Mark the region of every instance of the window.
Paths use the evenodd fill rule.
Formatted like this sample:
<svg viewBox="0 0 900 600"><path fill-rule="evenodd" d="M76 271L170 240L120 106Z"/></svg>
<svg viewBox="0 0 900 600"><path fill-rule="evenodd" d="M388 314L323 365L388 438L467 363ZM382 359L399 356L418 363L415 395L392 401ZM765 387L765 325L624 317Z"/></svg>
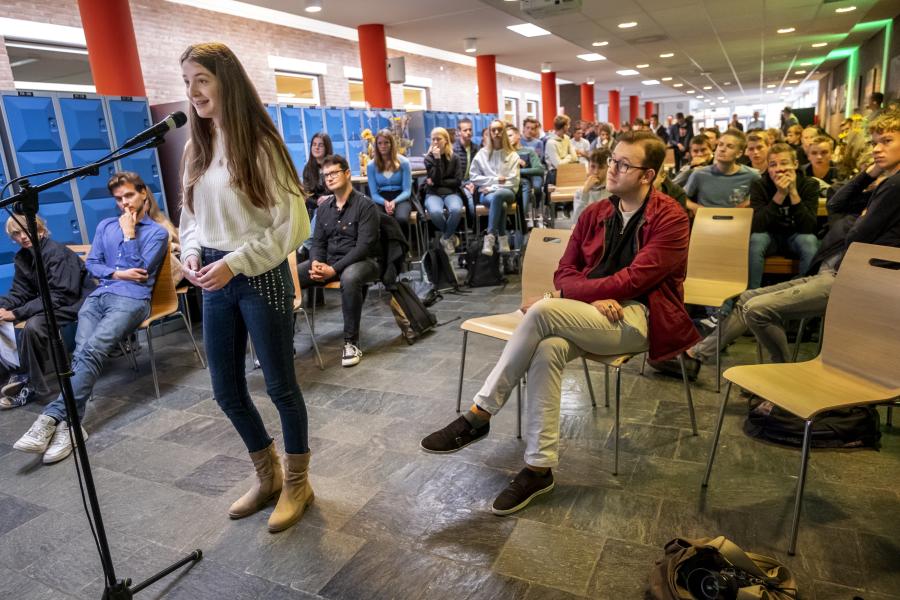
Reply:
<svg viewBox="0 0 900 600"><path fill-rule="evenodd" d="M350 107L365 108L366 106L362 81L350 79L352 80L348 80L350 103Z"/></svg>
<svg viewBox="0 0 900 600"><path fill-rule="evenodd" d="M278 100L284 102L295 104L320 105L319 86L318 76L304 74L276 71L275 75L276 81L276 91Z"/></svg>
<svg viewBox="0 0 900 600"><path fill-rule="evenodd" d="M517 124L518 122L518 99L509 97L504 97L504 107L503 120L508 123Z"/></svg>
<svg viewBox="0 0 900 600"><path fill-rule="evenodd" d="M525 116L537 119L539 114L539 101L535 100L526 100L525 105Z"/></svg>
<svg viewBox="0 0 900 600"><path fill-rule="evenodd" d="M402 87L403 99L403 108L407 110L427 110L427 88L403 85Z"/></svg>
<svg viewBox="0 0 900 600"><path fill-rule="evenodd" d="M15 87L21 89L79 92L91 93L95 91L86 49L82 47L68 46L16 40L7 37L5 43Z"/></svg>

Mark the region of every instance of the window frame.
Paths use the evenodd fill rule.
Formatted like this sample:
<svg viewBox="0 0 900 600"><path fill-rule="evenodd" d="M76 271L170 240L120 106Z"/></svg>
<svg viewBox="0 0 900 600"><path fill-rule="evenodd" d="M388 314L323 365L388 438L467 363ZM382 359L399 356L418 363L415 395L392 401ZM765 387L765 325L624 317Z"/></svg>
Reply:
<svg viewBox="0 0 900 600"><path fill-rule="evenodd" d="M276 80L276 96L279 102L283 102L289 104L296 104L308 106L323 106L320 87L319 75L310 73L303 73L290 71L282 69L274 69ZM278 93L277 77L287 77L310 80L312 85L314 99L310 99L294 97L288 97Z"/></svg>

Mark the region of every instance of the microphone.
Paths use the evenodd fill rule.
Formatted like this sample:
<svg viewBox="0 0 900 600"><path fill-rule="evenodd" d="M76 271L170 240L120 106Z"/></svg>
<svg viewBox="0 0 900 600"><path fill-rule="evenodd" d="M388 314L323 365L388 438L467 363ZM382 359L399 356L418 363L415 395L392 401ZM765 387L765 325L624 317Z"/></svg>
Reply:
<svg viewBox="0 0 900 600"><path fill-rule="evenodd" d="M182 126L188 121L186 116L183 112L179 111L169 115L164 119L127 140L122 146L121 149L131 148L154 138L163 136L172 130Z"/></svg>

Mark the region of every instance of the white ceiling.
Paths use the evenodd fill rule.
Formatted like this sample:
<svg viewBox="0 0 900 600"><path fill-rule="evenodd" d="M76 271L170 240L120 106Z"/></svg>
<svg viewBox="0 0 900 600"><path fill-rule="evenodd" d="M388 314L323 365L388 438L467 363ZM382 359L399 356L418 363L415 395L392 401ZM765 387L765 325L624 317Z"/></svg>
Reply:
<svg viewBox="0 0 900 600"><path fill-rule="evenodd" d="M645 99L686 98L685 90L727 97L730 101L757 100L770 88L776 92L816 77L842 60L823 61L831 49L860 44L877 32L872 29L850 32L857 23L896 17L900 3L894 0L583 0L581 10L536 21L520 11L519 1L489 0L420 0L410 1L360 0L323 0L324 10L316 14L303 13L303 0L248 0L253 4L350 27L368 23L384 23L387 36L462 54L465 37L477 38L478 54L495 54L499 63L537 72L542 62L550 62L560 78L579 83L593 76L599 92L617 88L624 94L639 94ZM526 38L507 30L506 26L530 21L552 32L549 36ZM585 52L599 52L609 60L589 63L575 57ZM647 63L638 76L622 77L614 71ZM641 80L674 78L657 86L642 86ZM839 15L834 9L854 4L857 10ZM616 24L635 20L639 26L620 30ZM775 33L781 27L794 27L797 31L787 34ZM594 41L609 41L605 47L591 47ZM815 42L828 42L825 48L810 47ZM663 59L658 55L674 51L675 57ZM807 74L795 75L797 69L807 70ZM679 89L669 86L680 82L684 85ZM798 66L812 60L813 66Z"/></svg>

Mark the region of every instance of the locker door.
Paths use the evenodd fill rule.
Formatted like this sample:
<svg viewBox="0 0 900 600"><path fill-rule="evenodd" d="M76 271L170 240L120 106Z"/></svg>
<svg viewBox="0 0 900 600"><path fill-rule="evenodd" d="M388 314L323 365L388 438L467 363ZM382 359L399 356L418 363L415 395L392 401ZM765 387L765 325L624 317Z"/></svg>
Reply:
<svg viewBox="0 0 900 600"><path fill-rule="evenodd" d="M278 109L277 105L270 104L266 104L265 106L268 113L272 121L275 126L276 130L280 131L278 119Z"/></svg>
<svg viewBox="0 0 900 600"><path fill-rule="evenodd" d="M385 129L391 129L393 113L392 111L386 111L378 111L377 116L377 124L378 130Z"/></svg>
<svg viewBox="0 0 900 600"><path fill-rule="evenodd" d="M7 236L3 234L5 232L0 232L0 265L12 264L14 255L20 247ZM8 174L6 163L3 155L2 148L0 148L0 190L4 187L11 178ZM4 284L0 277L0 294L5 294L8 290L9 286ZM3 197L8 197L12 193L9 189Z"/></svg>
<svg viewBox="0 0 900 600"><path fill-rule="evenodd" d="M348 141L361 140L361 132L366 126L363 119L363 111L352 109L345 109L344 112L345 127Z"/></svg>
<svg viewBox="0 0 900 600"><path fill-rule="evenodd" d="M339 154L349 159L347 144L346 145L347 136L344 118L344 110L328 108L330 109L324 109L325 125L326 131L332 140L335 154Z"/></svg>
<svg viewBox="0 0 900 600"><path fill-rule="evenodd" d="M65 97L61 95L59 99L60 111L62 116L64 137L74 166L97 161L111 150L108 128L101 98ZM98 175L75 180L85 227L88 238L92 237L98 223L108 217L116 217L120 214L107 187L108 178L116 171L113 163L102 167Z"/></svg>
<svg viewBox="0 0 900 600"><path fill-rule="evenodd" d="M130 137L139 133L152 124L148 105L145 99L118 99L108 98L107 103L112 129L114 144L118 147ZM166 204L163 193L158 160L155 149L150 149L120 160L119 165L120 170L137 172L154 194L161 209L165 212Z"/></svg>
<svg viewBox="0 0 900 600"><path fill-rule="evenodd" d="M285 106L279 106L282 128L282 134L288 149L290 155L293 160L296 170L301 173L306 163L307 157L307 144L304 132L301 111L299 107Z"/></svg>
<svg viewBox="0 0 900 600"><path fill-rule="evenodd" d="M0 265L0 294L4 295L8 293L11 287L14 275L14 265L11 263Z"/></svg>
<svg viewBox="0 0 900 600"><path fill-rule="evenodd" d="M325 131L325 124L322 109L320 108L303 108L302 111L304 127L307 135L307 140L309 140L315 133Z"/></svg>
<svg viewBox="0 0 900 600"><path fill-rule="evenodd" d="M428 137L433 129L438 126L443 126L438 124L438 118L437 113L431 112L425 112L423 116L424 122L424 127L426 139Z"/></svg>

